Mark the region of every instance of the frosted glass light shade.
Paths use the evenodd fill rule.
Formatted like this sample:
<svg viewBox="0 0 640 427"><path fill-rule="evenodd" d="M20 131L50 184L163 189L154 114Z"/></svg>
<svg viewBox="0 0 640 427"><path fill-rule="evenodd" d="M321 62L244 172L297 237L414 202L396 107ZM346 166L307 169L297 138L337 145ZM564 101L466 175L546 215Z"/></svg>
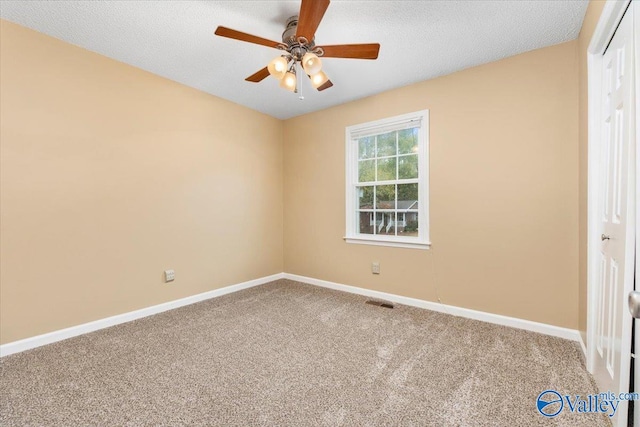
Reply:
<svg viewBox="0 0 640 427"><path fill-rule="evenodd" d="M303 57L301 62L303 67L305 71L308 75L313 75L318 73L321 71L322 65L320 58L311 52L307 52Z"/></svg>
<svg viewBox="0 0 640 427"><path fill-rule="evenodd" d="M295 91L296 87L296 75L290 72L286 72L284 76L281 80L280 83L280 87L284 88L293 92Z"/></svg>
<svg viewBox="0 0 640 427"><path fill-rule="evenodd" d="M287 71L287 67L288 63L286 59L282 57L277 57L271 61L268 65L268 70L271 75L278 79L282 79Z"/></svg>
<svg viewBox="0 0 640 427"><path fill-rule="evenodd" d="M328 77L323 71L319 71L319 72L310 76L312 86L317 89L319 87L328 81Z"/></svg>

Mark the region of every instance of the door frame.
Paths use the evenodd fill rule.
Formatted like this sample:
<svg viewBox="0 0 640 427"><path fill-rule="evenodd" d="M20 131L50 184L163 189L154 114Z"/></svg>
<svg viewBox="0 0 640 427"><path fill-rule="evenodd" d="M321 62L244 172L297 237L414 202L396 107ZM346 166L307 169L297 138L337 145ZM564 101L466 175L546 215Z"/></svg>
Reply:
<svg viewBox="0 0 640 427"><path fill-rule="evenodd" d="M640 9L637 3L633 8L634 28L634 52L635 80L634 84L635 96L635 113L635 127L636 149L636 185L635 192L636 214L636 240L635 277L640 279L640 172L640 108L638 108L638 103L640 99ZM634 354L634 392L640 391L640 364ZM640 344L640 320L634 318L635 330L632 339L635 345L634 352L639 352ZM634 402L633 427L640 427L640 403ZM640 285L635 280L634 285L634 291L640 291Z"/></svg>
<svg viewBox="0 0 640 427"><path fill-rule="evenodd" d="M602 83L601 85L602 56L621 20L631 0L607 0L596 27L587 50L588 92L588 169L587 240L587 330L586 361L588 372L593 372L595 362L596 346L596 335L598 283L597 270L599 257L601 228L600 223L600 183L601 173L599 153L601 153L601 123L600 119L602 108L601 95ZM635 240L635 230L631 226L628 231L627 239ZM622 304L624 312L628 314L626 304ZM633 263L634 259L631 254L627 261ZM628 203L636 204L636 200L629 200ZM636 217L632 217L631 221L636 221ZM627 330L623 326L623 332Z"/></svg>

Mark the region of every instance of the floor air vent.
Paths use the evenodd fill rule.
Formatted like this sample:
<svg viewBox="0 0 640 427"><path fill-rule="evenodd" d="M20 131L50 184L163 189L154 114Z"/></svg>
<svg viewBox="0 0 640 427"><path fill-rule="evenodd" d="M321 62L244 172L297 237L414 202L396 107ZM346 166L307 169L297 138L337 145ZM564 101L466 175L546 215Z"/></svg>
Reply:
<svg viewBox="0 0 640 427"><path fill-rule="evenodd" d="M364 303L371 305L373 305L391 309L395 307L394 306L392 303L388 302L372 300L368 300Z"/></svg>

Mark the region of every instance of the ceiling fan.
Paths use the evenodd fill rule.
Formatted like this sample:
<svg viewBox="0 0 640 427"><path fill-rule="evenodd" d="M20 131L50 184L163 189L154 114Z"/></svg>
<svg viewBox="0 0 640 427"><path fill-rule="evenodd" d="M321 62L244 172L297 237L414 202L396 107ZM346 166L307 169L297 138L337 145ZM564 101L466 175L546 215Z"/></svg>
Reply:
<svg viewBox="0 0 640 427"><path fill-rule="evenodd" d="M330 0L302 0L299 15L290 17L286 23L286 27L282 35L282 42L277 42L221 26L216 29L215 35L280 49L282 54L270 62L267 66L245 79L246 81L258 83L270 75L280 80L280 86L293 92L299 92L297 77L301 67L310 79L313 87L321 91L333 86L327 75L323 72L320 57L367 59L373 60L377 58L380 47L379 43L317 46L315 42L315 33L329 5Z"/></svg>

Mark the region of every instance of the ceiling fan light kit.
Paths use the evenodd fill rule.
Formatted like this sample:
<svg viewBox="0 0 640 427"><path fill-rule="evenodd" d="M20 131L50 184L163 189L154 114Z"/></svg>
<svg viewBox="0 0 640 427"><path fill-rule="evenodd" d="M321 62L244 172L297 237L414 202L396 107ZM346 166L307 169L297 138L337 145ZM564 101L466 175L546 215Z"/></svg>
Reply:
<svg viewBox="0 0 640 427"><path fill-rule="evenodd" d="M288 61L284 57L280 56L271 61L268 66L268 70L271 75L280 80L284 77L287 71L288 65Z"/></svg>
<svg viewBox="0 0 640 427"><path fill-rule="evenodd" d="M326 74L321 72L322 62L318 56L323 54L322 49L309 42L303 37L295 38L295 31L297 28L298 16L292 16L287 21L287 28L283 34L283 43L276 47L286 52L275 58L268 64L267 68L270 75L280 81L280 86L288 90L295 92L299 92L297 76L300 64L312 82L321 82L313 87L317 89L322 84L328 80ZM294 32L292 36L292 29Z"/></svg>
<svg viewBox="0 0 640 427"><path fill-rule="evenodd" d="M308 75L312 75L316 74L321 71L322 65L320 58L312 52L306 52L302 59L302 65L304 69Z"/></svg>
<svg viewBox="0 0 640 427"><path fill-rule="evenodd" d="M287 21L285 30L282 35L282 43L275 42L270 40L220 26L216 30L215 34L220 36L279 49L285 52L275 58L264 68L245 79L251 82L259 82L270 75L279 80L281 87L294 92L299 92L299 82L296 76L301 68L310 79L314 88L321 91L333 86L327 75L322 70L322 62L320 57L349 58L360 59L377 59L380 45L376 43L366 44L335 45L322 47L315 44L315 33L329 5L330 0L302 0L299 15L290 17Z"/></svg>
<svg viewBox="0 0 640 427"><path fill-rule="evenodd" d="M296 77L294 73L290 71L289 71L284 74L284 76L280 81L280 87L295 92L297 88L297 84Z"/></svg>
<svg viewBox="0 0 640 427"><path fill-rule="evenodd" d="M317 89L324 84L329 80L327 75L322 71L319 71L319 72L311 76L311 83L314 88Z"/></svg>

